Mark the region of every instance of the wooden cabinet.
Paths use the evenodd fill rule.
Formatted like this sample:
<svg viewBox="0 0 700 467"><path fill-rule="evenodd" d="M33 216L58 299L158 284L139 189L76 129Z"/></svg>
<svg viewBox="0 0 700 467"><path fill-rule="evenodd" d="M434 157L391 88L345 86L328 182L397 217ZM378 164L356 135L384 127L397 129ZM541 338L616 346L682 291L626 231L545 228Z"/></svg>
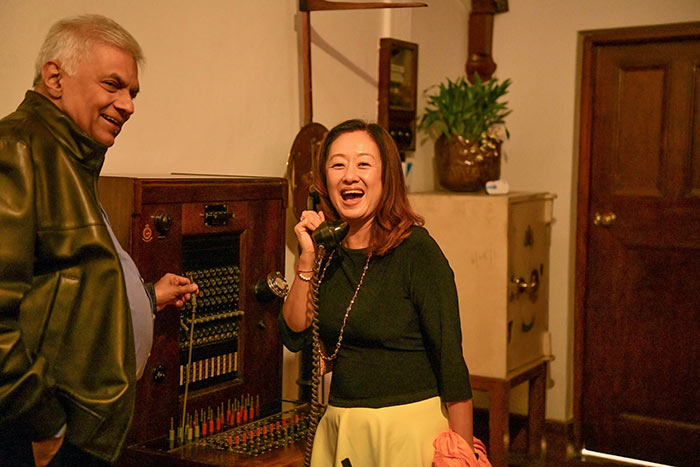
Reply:
<svg viewBox="0 0 700 467"><path fill-rule="evenodd" d="M425 226L441 247L454 272L459 297L464 355L471 374L488 377L503 378L549 354L548 309L549 255L553 195L545 193L513 193L506 195L473 194L450 192L410 193L410 202L415 211L425 218Z"/></svg>
<svg viewBox="0 0 700 467"><path fill-rule="evenodd" d="M152 352L142 378L138 381L136 408L123 459L122 465L176 465L170 457L180 459L177 465L190 465L185 459L191 455L192 465L247 465L251 460L229 452L222 464L213 461L190 445L174 450L168 444L169 430L180 425L186 396L186 412L191 421L195 415L220 414L239 403L250 404L250 418L262 418L281 411L282 348L277 328L277 318L282 302L281 298L258 295L256 285L270 273L284 270L285 220L288 189L286 179L241 177L135 177L103 176L98 181L99 197L120 244L132 256L145 281L155 281L168 272L191 276L201 287L196 306L191 302L179 310L170 306L156 315ZM287 448L266 455L270 458L301 459L298 449ZM155 440L166 440L162 443L144 444Z"/></svg>

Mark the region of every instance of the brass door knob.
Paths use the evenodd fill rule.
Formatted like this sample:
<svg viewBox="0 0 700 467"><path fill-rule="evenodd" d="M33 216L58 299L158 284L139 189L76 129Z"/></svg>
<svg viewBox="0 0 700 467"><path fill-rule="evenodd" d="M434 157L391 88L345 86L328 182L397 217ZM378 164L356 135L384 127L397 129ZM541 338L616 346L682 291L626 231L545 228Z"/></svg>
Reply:
<svg viewBox="0 0 700 467"><path fill-rule="evenodd" d="M594 225L604 227L609 227L613 225L616 221L616 214L612 212L602 213L597 212L594 214L593 223Z"/></svg>

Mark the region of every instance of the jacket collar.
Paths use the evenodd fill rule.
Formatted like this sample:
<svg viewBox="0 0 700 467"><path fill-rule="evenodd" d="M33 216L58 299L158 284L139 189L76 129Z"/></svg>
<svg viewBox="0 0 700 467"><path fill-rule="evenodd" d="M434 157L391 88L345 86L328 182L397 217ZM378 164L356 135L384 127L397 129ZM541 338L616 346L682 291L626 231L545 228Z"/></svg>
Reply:
<svg viewBox="0 0 700 467"><path fill-rule="evenodd" d="M72 119L48 99L39 93L31 90L26 92L24 101L19 105L18 110L34 114L39 118L59 142L68 148L72 156L91 169L99 172L101 170L108 147L93 139L77 126Z"/></svg>

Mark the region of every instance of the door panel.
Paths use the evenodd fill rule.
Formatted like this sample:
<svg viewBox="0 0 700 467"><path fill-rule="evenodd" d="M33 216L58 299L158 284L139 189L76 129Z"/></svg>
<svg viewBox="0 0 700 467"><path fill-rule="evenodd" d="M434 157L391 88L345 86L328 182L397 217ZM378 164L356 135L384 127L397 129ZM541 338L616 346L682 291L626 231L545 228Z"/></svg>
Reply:
<svg viewBox="0 0 700 467"><path fill-rule="evenodd" d="M589 199L579 199L579 209L585 210L586 216L579 216L579 258L586 268L578 268L578 280L585 280L577 323L582 328L576 349L582 352L579 382L582 442L587 449L676 465L697 465L700 448L700 255L700 125L697 118L700 111L700 22L694 25L695 35L679 34L672 25L666 37L655 28L650 38L642 27L621 34L606 32L589 42L589 68L584 68L583 83L591 86L581 92L591 97L588 105L583 103L582 148L590 147L590 154L582 151L581 164L589 164L590 170L580 169ZM588 108L591 121L584 120Z"/></svg>

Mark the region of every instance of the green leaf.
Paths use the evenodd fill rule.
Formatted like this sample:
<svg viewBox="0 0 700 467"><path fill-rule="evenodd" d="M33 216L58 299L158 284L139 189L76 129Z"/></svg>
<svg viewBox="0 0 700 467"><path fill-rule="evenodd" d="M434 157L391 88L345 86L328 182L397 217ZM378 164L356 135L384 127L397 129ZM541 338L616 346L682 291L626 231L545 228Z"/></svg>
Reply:
<svg viewBox="0 0 700 467"><path fill-rule="evenodd" d="M474 83L470 84L464 75L453 81L449 78L437 85L433 85L424 90L426 106L422 115L418 118L417 125L418 129L430 135L447 135L456 134L468 139L477 140L483 132L487 132L496 125L503 125L507 139L510 135L505 125L505 118L513 111L507 107L509 102L500 100L507 93L512 80L507 79L499 83L495 78L484 82L475 74Z"/></svg>

